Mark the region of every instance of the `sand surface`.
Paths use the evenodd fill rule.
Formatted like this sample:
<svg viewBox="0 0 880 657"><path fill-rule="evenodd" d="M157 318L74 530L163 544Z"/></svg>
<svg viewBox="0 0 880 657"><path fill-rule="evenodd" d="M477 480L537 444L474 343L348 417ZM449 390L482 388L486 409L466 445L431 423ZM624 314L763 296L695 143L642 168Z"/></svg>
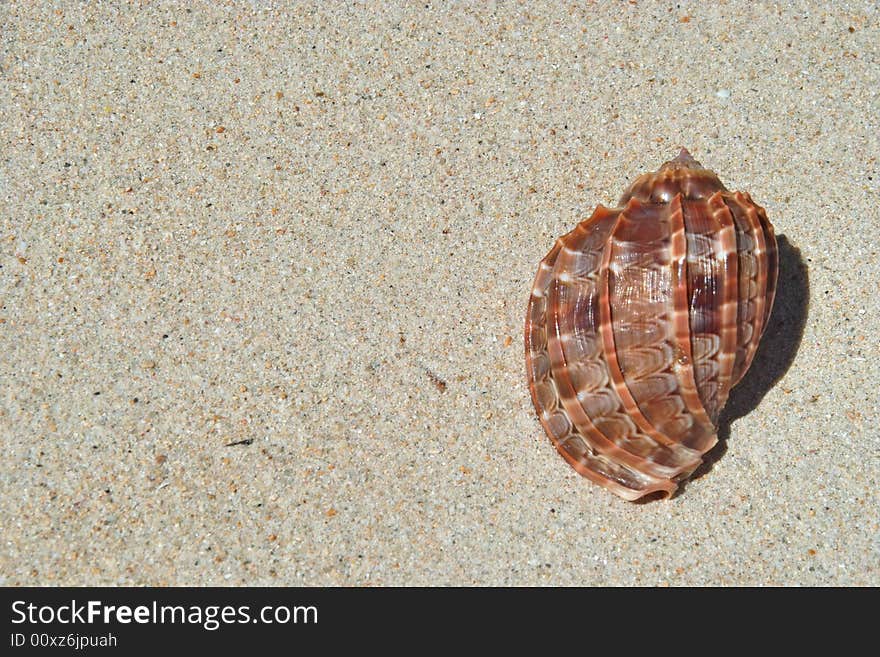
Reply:
<svg viewBox="0 0 880 657"><path fill-rule="evenodd" d="M0 420L1 584L349 585L430 584L880 584L878 477L880 147L880 11L876 3L653 3L583 3L317 3L284 10L260 2L205 3L190 11L168 4L3 3L0 12ZM579 477L556 453L535 417L525 382L522 339L524 310L538 262L559 237L601 203L613 204L630 180L675 155L680 145L765 207L783 241L778 303L753 371L732 398L712 464L671 501L634 506Z"/></svg>

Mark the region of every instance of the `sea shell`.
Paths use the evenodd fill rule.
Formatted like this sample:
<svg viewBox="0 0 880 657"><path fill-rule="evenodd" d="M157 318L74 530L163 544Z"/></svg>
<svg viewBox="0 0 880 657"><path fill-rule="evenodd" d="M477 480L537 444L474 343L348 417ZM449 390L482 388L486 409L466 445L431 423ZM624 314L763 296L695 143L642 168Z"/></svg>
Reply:
<svg viewBox="0 0 880 657"><path fill-rule="evenodd" d="M561 455L577 472L629 501L648 496L667 497L701 464L703 455L717 443L717 420L731 389L749 368L772 309L778 269L777 242L764 210L744 192L728 192L717 177L683 149L677 157L633 182L614 210L602 206L559 240L539 265L529 301L524 331L529 390L541 424Z"/></svg>

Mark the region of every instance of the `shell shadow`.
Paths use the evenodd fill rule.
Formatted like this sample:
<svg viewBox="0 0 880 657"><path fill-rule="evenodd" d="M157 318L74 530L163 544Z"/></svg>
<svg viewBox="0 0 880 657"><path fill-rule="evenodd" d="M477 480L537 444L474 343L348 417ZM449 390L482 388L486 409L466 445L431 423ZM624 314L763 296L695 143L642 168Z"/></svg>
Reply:
<svg viewBox="0 0 880 657"><path fill-rule="evenodd" d="M801 343L808 315L810 295L808 269L799 251L783 234L777 237L779 256L779 270L776 297L769 321L751 366L741 382L731 390L727 403L719 418L718 443L704 458L703 463L698 467L687 481L681 484L675 496L679 495L686 487L687 483L695 480L710 472L714 465L726 452L732 424L755 409L766 395L786 373L792 364Z"/></svg>

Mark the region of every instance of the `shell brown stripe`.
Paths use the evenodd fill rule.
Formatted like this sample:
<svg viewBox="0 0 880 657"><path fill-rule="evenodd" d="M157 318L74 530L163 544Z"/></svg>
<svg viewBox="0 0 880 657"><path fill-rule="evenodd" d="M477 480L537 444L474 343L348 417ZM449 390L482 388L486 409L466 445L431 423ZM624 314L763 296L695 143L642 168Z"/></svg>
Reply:
<svg viewBox="0 0 880 657"><path fill-rule="evenodd" d="M687 280L687 244L681 193L678 193L668 206L668 220L670 228L670 265L672 273L673 310L672 315L673 327L678 354L673 363L673 371L678 379L681 396L687 409L697 422L701 423L712 437L708 446L700 445L701 452L712 447L717 441L714 424L708 415L699 397L694 376L693 357L691 343L689 302Z"/></svg>
<svg viewBox="0 0 880 657"><path fill-rule="evenodd" d="M647 204L632 200L620 217L609 244L608 299L609 307L620 311L616 315L609 309L614 364L609 362L610 371L626 390L644 421L657 433L676 445L676 450L690 450L692 464L699 464L702 455L714 441L714 430L699 422L687 408L678 378L675 372L677 344L673 324L673 296L669 213L667 204L653 203ZM663 328L661 335L650 337L645 328L652 325Z"/></svg>
<svg viewBox="0 0 880 657"><path fill-rule="evenodd" d="M765 326L765 311L767 307L766 291L769 276L768 272L767 241L766 235L755 207L742 193L738 191L737 195L745 200L746 217L753 227L756 243L754 254L756 258L757 266L756 280L758 287L756 302L756 313L753 339L749 343L746 358L744 372L748 370L752 362Z"/></svg>
<svg viewBox="0 0 880 657"><path fill-rule="evenodd" d="M610 385L598 385L593 389L581 389L584 383L600 383L607 378L607 365L598 353L595 358L585 359L584 354L594 351L580 343L599 339L598 326L591 321L597 293L595 288L603 250L618 215L600 206L592 218L562 238L563 248L559 251L549 294L549 312L548 349L560 399L570 419L594 450L617 461L631 466L646 474L666 478L673 477L690 467L690 461L682 463L681 455L673 453L643 433L624 416L621 402ZM597 415L586 410L594 394L603 398L598 407L608 406L609 395L613 397L613 406ZM601 369L604 377L590 381L574 375L578 369L589 365L591 373ZM607 432L609 428L617 433L613 437ZM581 386L575 383L575 378L581 379ZM648 456L659 456L651 461ZM662 458L656 453L663 452Z"/></svg>
<svg viewBox="0 0 880 657"><path fill-rule="evenodd" d="M735 364L731 385L736 385L749 368L764 328L765 303L764 295L766 291L768 276L766 250L766 241L763 228L754 206L745 196L742 192L735 192L732 197L727 197L728 205L733 215L745 223L746 229L754 242L752 253L755 265L755 271L753 277L756 289L753 295L749 290L749 296L755 305L755 315L751 322L752 334L744 347L745 352L741 361Z"/></svg>
<svg viewBox="0 0 880 657"><path fill-rule="evenodd" d="M737 346L737 323L739 286L738 281L738 257L736 245L736 236L733 217L722 197L722 193L718 192L708 199L708 206L719 225L718 237L720 244L718 258L722 273L722 297L719 334L720 339L717 406L719 410L724 407L729 394Z"/></svg>
<svg viewBox="0 0 880 657"><path fill-rule="evenodd" d="M746 199L754 205L766 239L767 265L768 276L767 281L764 323L764 331L766 329L775 299L775 295L778 275L778 247L773 226L769 221L764 208L754 203L750 196L747 192L743 192Z"/></svg>
<svg viewBox="0 0 880 657"><path fill-rule="evenodd" d="M576 270L565 257L567 251L578 252L583 248L582 240L586 235L587 226L593 226L594 230L599 229L597 223L610 222L605 232L609 232L617 217L600 206L589 220L580 224L572 231L561 238L562 249L558 251L548 292L547 314L548 318L548 353L560 400L571 421L592 448L613 457L614 452L620 452L595 426L577 398L577 390L572 380L571 368L577 364L569 361L564 345L565 341L574 339L573 330L568 321L574 317L578 292L572 279L572 271Z"/></svg>
<svg viewBox="0 0 880 657"><path fill-rule="evenodd" d="M547 352L546 312L548 288L550 284L552 270L562 244L560 240L541 262L533 286L526 315L525 338L528 383L532 400L542 426L559 453L579 474L629 500L634 500L655 492L662 492L668 496L675 490L676 486L667 480L658 480L594 454L581 436L576 433L565 415L558 408L558 395Z"/></svg>
<svg viewBox="0 0 880 657"><path fill-rule="evenodd" d="M735 268L738 258L736 251L736 234L733 228L733 220L720 195L716 193L705 199L682 200L687 241L687 267L691 341L693 356L694 376L698 393L709 418L715 422L721 407L720 398L721 388L729 386L729 377L736 351L737 290L738 280L736 275L730 280L730 262Z"/></svg>
<svg viewBox="0 0 880 657"><path fill-rule="evenodd" d="M604 348L604 353L614 387L624 406L627 413L641 430L662 445L681 447L677 442L656 429L643 414L625 382L617 354L613 329L610 296L611 277L609 272L613 248L610 240L603 254L603 259L600 271L600 296L599 300L600 318L600 333ZM639 210L644 204L632 197L619 216L612 233L613 236L623 219L628 214ZM693 451L695 462L699 462L700 455Z"/></svg>

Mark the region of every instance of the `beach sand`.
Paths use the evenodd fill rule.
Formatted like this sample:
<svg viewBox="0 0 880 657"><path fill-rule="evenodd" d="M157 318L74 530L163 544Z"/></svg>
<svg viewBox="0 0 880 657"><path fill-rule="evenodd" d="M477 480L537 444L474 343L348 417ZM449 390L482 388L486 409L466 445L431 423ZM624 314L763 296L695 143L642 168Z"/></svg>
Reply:
<svg viewBox="0 0 880 657"><path fill-rule="evenodd" d="M137 8L18 2L0 7L0 244L0 436L2 440L0 583L11 585L472 585L879 585L878 462L880 155L880 11L874 2L786 4L617 3L390 4L317 3L283 11L254 3L206 3L189 12L164 2ZM709 465L670 501L629 504L581 478L558 456L536 419L525 381L522 335L525 307L538 263L555 241L600 204L613 204L630 181L675 155L683 145L733 189L749 191L783 236L778 303L755 366L733 396Z"/></svg>

